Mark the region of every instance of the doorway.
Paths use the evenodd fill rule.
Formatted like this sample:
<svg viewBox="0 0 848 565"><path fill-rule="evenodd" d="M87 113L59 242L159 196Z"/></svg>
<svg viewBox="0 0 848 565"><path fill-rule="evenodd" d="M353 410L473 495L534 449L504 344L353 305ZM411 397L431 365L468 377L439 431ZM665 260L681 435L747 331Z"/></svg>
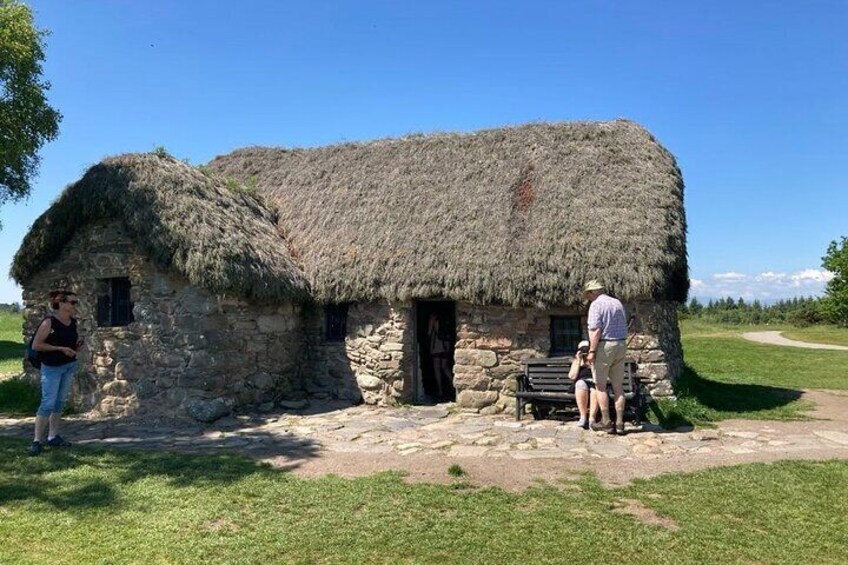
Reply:
<svg viewBox="0 0 848 565"><path fill-rule="evenodd" d="M452 301L417 301L416 306L416 372L415 401L421 404L431 404L455 401L456 393L453 383L454 354L456 339L456 304Z"/></svg>

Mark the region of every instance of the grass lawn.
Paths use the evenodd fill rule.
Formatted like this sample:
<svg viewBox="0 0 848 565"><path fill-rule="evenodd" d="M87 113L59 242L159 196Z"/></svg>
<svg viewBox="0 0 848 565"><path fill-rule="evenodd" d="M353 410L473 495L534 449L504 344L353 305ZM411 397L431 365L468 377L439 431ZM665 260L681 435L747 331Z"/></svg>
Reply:
<svg viewBox="0 0 848 565"><path fill-rule="evenodd" d="M848 530L836 527L848 512L848 497L835 495L848 485L848 462L790 462L740 466L639 481L629 488L607 489L590 476L513 495L496 488L476 489L460 481L453 486L407 485L394 473L359 479L324 478L306 481L232 455L195 456L171 453L75 448L34 458L23 456L25 442L0 438L0 542L4 563L456 563L561 563L565 562L710 563L841 562L848 549ZM627 504L641 507L655 523L611 510Z"/></svg>
<svg viewBox="0 0 848 565"><path fill-rule="evenodd" d="M784 337L801 341L846 346L848 346L848 328L841 328L834 325L818 325L805 328L789 328L782 332Z"/></svg>
<svg viewBox="0 0 848 565"><path fill-rule="evenodd" d="M19 374L22 369L22 362L24 355L25 347L21 331L22 319L21 314L14 314L6 312L0 312L0 375ZM17 379L0 379L0 413L32 415L39 404L39 392L31 386Z"/></svg>
<svg viewBox="0 0 848 565"><path fill-rule="evenodd" d="M22 369L22 362L25 350L24 341L21 333L22 325L22 315L5 312L0 312L0 375L7 373L20 373Z"/></svg>
<svg viewBox="0 0 848 565"><path fill-rule="evenodd" d="M809 404L799 400L800 389L815 388L848 390L848 352L792 348L754 343L741 338L742 332L784 328L771 326L734 326L710 324L699 321L684 320L681 325L686 370L677 384L678 402L661 401L656 407L652 419L670 427L682 423L704 424L730 418L791 420L805 418L804 411L810 408Z"/></svg>
<svg viewBox="0 0 848 565"><path fill-rule="evenodd" d="M774 386L798 389L805 388L848 389L848 351L817 350L768 345L749 342L740 337L743 332L760 330L768 326L724 326L710 326L702 323L692 324L685 320L681 325L684 355L687 364L702 377L719 383ZM807 328L799 331L806 332L814 328Z"/></svg>

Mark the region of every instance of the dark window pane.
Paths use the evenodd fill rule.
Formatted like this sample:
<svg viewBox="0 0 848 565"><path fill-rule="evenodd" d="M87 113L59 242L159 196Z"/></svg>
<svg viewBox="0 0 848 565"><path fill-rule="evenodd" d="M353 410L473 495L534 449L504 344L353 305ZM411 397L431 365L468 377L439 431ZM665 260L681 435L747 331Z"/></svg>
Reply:
<svg viewBox="0 0 848 565"><path fill-rule="evenodd" d="M550 332L551 344L550 356L556 356L571 355L575 353L582 336L582 333L579 316L551 316L551 328Z"/></svg>
<svg viewBox="0 0 848 565"><path fill-rule="evenodd" d="M98 281L97 308L97 322L100 327L124 326L134 321L133 314L133 304L130 298L130 291L131 285L128 278L111 278Z"/></svg>
<svg viewBox="0 0 848 565"><path fill-rule="evenodd" d="M103 327L111 326L111 303L109 294L102 294L97 296L97 322L98 326Z"/></svg>
<svg viewBox="0 0 848 565"><path fill-rule="evenodd" d="M344 341L347 331L346 326L347 322L348 304L342 304L336 305L334 304L325 306L325 339L328 341Z"/></svg>
<svg viewBox="0 0 848 565"><path fill-rule="evenodd" d="M112 280L112 326L122 326L127 325L133 321L132 308L132 304L130 300L130 283L128 278L116 278Z"/></svg>

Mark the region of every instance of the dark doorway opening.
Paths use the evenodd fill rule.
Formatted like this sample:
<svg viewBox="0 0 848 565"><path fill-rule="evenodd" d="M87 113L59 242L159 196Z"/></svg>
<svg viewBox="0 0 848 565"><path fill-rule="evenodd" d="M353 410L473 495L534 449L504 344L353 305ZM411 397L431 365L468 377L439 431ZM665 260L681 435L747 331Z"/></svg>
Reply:
<svg viewBox="0 0 848 565"><path fill-rule="evenodd" d="M454 401L457 395L453 383L454 354L456 339L456 306L454 301L418 301L416 313L416 344L418 365L416 389L416 401L423 404L428 404Z"/></svg>

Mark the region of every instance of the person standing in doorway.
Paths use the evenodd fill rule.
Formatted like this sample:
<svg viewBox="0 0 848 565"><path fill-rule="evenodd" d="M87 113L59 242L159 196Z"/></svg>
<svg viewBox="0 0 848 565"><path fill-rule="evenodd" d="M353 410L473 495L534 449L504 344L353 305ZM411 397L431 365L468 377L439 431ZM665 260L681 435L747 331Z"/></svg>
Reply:
<svg viewBox="0 0 848 565"><path fill-rule="evenodd" d="M445 400L445 382L449 380L450 370L450 360L451 352L450 343L444 337L442 329L440 327L440 321L438 316L435 312L430 314L428 321L428 337L429 349L431 354L434 373L434 378L437 389L438 399L440 402Z"/></svg>
<svg viewBox="0 0 848 565"><path fill-rule="evenodd" d="M48 431L46 445L53 447L63 447L71 445L60 434L61 414L70 391L71 381L77 369L77 354L82 344L77 331L76 311L78 302L76 293L65 290L58 290L50 293L52 315L44 319L39 326L33 340L33 349L38 352L41 363L41 402L36 415L34 440L29 450L29 455L36 456L42 453L45 431Z"/></svg>
<svg viewBox="0 0 848 565"><path fill-rule="evenodd" d="M604 285L596 280L590 280L584 288L584 296L591 302L588 313L589 347L587 359L593 370L598 404L601 412L601 423L591 425L591 430L623 434L625 401L623 386L624 376L624 364L627 348L626 342L627 326L625 309L619 300L606 294ZM609 414L609 396L606 389L608 381L612 387L616 411L616 423L611 422Z"/></svg>

